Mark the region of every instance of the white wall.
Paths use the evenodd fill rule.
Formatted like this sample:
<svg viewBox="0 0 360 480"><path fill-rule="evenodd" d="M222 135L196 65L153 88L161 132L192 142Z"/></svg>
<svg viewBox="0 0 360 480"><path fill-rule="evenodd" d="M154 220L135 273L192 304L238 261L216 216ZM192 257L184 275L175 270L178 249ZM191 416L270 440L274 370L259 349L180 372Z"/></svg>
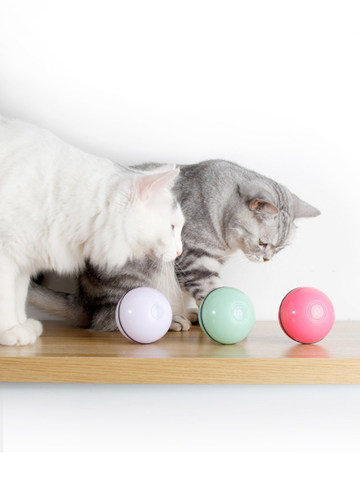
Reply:
<svg viewBox="0 0 360 480"><path fill-rule="evenodd" d="M240 287L252 297L259 319L274 319L282 296L297 285L310 285L324 290L333 299L338 319L360 319L360 304L357 300L360 268L359 184L360 70L358 58L360 35L355 1L215 1L183 0L178 2L134 0L130 1L2 0L0 10L0 112L26 119L50 128L65 139L87 150L128 164L153 160L189 163L211 158L227 158L274 178L323 211L321 217L302 222L293 245L268 264L250 264L239 254L224 269L225 284Z"/></svg>

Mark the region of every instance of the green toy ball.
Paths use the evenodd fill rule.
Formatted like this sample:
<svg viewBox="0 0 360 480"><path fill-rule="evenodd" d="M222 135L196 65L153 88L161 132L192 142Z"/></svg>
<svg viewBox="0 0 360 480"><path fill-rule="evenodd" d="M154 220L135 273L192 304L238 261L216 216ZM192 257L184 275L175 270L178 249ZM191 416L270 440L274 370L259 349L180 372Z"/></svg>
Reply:
<svg viewBox="0 0 360 480"><path fill-rule="evenodd" d="M211 291L204 299L200 305L198 317L200 325L203 331L208 337L217 342L223 344L234 344L239 342L246 338L251 331L254 325L255 319L254 307L248 296L238 289L227 287L221 287Z"/></svg>

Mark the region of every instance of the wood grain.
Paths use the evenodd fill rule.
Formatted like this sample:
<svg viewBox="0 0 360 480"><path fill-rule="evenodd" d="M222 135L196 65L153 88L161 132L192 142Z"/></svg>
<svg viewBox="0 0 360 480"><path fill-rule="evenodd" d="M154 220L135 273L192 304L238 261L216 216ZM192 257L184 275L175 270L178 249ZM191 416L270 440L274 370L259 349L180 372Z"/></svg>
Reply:
<svg viewBox="0 0 360 480"><path fill-rule="evenodd" d="M0 347L0 382L106 383L213 384L360 384L360 322L337 322L328 337L316 345L303 345L295 343L284 334L276 322L258 322L247 339L235 345L220 345L207 338L198 327L194 327L188 332L170 332L158 342L148 345L140 345L129 342L118 332L95 332L71 327L64 322L44 322L44 334L34 345L26 347Z"/></svg>

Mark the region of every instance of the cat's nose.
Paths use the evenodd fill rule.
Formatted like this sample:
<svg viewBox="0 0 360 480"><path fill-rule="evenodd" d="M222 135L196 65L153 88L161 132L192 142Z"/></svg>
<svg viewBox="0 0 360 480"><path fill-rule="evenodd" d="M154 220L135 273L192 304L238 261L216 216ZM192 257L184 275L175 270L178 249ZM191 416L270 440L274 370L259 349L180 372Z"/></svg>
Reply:
<svg viewBox="0 0 360 480"><path fill-rule="evenodd" d="M266 262L270 260L271 259L265 258L264 257L263 261Z"/></svg>
<svg viewBox="0 0 360 480"><path fill-rule="evenodd" d="M182 250L176 252L177 257L178 257L182 254Z"/></svg>

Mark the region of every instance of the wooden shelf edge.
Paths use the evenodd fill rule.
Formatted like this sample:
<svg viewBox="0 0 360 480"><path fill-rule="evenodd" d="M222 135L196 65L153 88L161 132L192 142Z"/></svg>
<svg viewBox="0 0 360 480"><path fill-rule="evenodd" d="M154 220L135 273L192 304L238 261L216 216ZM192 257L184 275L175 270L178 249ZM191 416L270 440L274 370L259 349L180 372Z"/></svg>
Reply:
<svg viewBox="0 0 360 480"><path fill-rule="evenodd" d="M131 384L279 384L290 385L303 384L360 384L360 359L300 358L263 359L258 358L139 358L93 357L89 356L79 357L48 357L0 357L0 382L65 383Z"/></svg>

